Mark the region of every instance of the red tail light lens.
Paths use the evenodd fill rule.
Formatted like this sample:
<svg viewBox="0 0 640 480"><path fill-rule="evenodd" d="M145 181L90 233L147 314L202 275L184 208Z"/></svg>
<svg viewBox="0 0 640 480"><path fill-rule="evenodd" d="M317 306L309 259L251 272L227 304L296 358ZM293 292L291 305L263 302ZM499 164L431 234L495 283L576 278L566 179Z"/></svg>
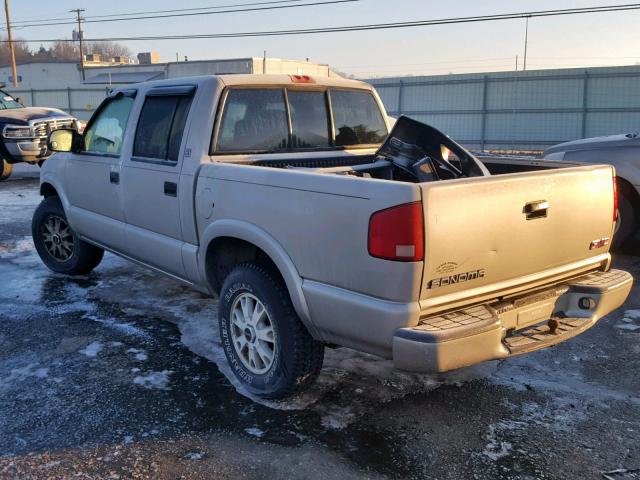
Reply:
<svg viewBox="0 0 640 480"><path fill-rule="evenodd" d="M376 212L371 217L369 222L368 251L371 256L396 261L419 261L424 259L424 231L422 202L414 202L400 205Z"/></svg>
<svg viewBox="0 0 640 480"><path fill-rule="evenodd" d="M613 196L614 202L613 219L613 223L617 222L618 218L618 194L617 177L613 176Z"/></svg>

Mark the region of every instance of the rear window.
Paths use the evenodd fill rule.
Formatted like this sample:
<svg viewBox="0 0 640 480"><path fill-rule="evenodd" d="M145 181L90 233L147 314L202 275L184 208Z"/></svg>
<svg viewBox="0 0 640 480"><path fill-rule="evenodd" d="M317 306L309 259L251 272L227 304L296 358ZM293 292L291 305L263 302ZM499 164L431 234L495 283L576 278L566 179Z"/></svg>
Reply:
<svg viewBox="0 0 640 480"><path fill-rule="evenodd" d="M228 90L215 143L215 153L225 153L301 151L307 149L328 149L381 144L389 133L379 106L373 94L367 90L308 90L285 88L233 88ZM331 130L331 110L333 114L334 131ZM331 99L332 109L328 107Z"/></svg>
<svg viewBox="0 0 640 480"><path fill-rule="evenodd" d="M325 92L293 91L288 91L288 98L291 118L292 130L291 148L310 148L329 147L331 143L329 132L329 122Z"/></svg>
<svg viewBox="0 0 640 480"><path fill-rule="evenodd" d="M217 142L217 151L278 151L287 148L288 140L288 124L283 89L231 89L228 94L222 119Z"/></svg>
<svg viewBox="0 0 640 480"><path fill-rule="evenodd" d="M331 97L334 125L335 145L340 146L345 146L382 143L388 134L386 126L379 107L372 94L368 91L346 90L331 90Z"/></svg>

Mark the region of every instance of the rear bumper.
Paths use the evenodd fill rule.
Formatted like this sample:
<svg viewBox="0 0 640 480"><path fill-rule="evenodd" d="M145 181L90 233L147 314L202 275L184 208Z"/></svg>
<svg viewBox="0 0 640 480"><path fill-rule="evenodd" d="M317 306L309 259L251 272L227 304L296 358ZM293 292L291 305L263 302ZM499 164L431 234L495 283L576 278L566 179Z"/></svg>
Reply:
<svg viewBox="0 0 640 480"><path fill-rule="evenodd" d="M441 372L475 364L487 360L504 358L537 350L557 344L581 333L594 325L602 317L622 305L631 290L633 279L628 272L613 270L607 272L596 272L556 285L551 288L492 303L484 304L422 319L416 327L398 329L393 338L393 361L397 369L421 372Z"/></svg>

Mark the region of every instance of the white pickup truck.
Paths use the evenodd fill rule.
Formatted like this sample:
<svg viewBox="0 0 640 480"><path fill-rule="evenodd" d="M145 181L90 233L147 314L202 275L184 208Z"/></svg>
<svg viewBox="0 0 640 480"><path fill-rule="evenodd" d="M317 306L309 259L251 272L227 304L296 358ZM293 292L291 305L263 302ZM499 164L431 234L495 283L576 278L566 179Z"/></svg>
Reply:
<svg viewBox="0 0 640 480"><path fill-rule="evenodd" d="M97 109L82 136L71 129L50 134L49 147L58 153L42 167L40 192L45 198L33 216L33 237L39 255L51 270L72 275L86 274L98 265L105 249L163 273L208 294L219 295L218 319L222 344L232 369L249 391L272 399L294 394L314 380L321 369L324 345L349 347L392 359L399 369L427 372L447 371L487 360L508 357L553 345L581 333L624 302L633 283L629 273L610 269L609 245L614 229L616 211L613 167L600 165L493 175L465 149L435 129L402 116L392 129L376 92L366 83L336 78L310 78L305 76L221 75L151 82L118 89Z"/></svg>

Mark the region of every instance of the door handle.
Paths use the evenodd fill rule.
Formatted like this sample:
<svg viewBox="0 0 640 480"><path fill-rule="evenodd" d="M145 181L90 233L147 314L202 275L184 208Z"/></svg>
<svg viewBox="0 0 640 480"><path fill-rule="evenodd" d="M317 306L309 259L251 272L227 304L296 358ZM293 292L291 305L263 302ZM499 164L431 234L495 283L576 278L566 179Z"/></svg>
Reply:
<svg viewBox="0 0 640 480"><path fill-rule="evenodd" d="M549 202L545 200L540 200L536 201L530 202L524 205L523 212L526 216L526 220L531 220L539 218L543 218L547 217L548 210L550 206Z"/></svg>
<svg viewBox="0 0 640 480"><path fill-rule="evenodd" d="M164 182L164 194L168 196L176 197L177 195L177 184L173 182Z"/></svg>
<svg viewBox="0 0 640 480"><path fill-rule="evenodd" d="M110 183L115 184L119 184L119 172L115 171L110 171Z"/></svg>

